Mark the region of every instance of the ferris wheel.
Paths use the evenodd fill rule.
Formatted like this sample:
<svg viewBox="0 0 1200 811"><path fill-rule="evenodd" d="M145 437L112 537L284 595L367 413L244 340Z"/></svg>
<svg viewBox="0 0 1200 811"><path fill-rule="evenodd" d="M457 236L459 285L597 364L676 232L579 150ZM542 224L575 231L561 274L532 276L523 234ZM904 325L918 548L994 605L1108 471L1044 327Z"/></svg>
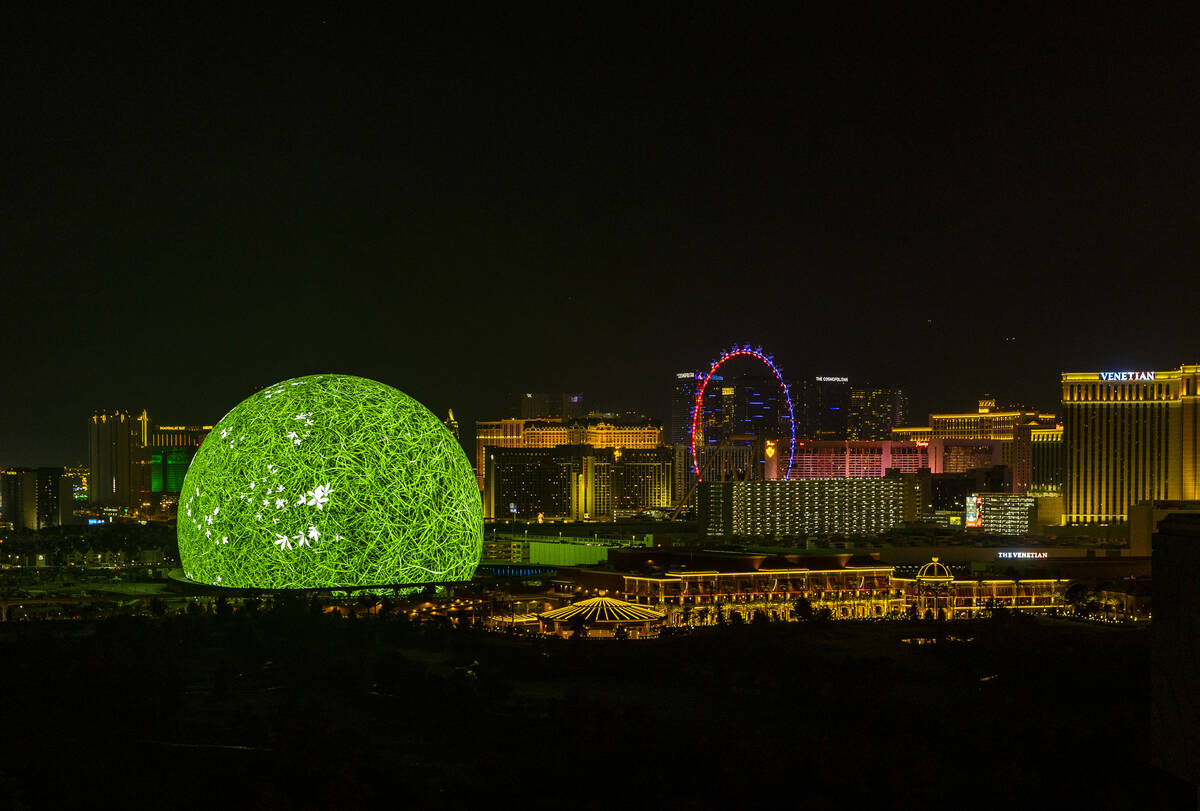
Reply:
<svg viewBox="0 0 1200 811"><path fill-rule="evenodd" d="M787 406L790 437L787 471L785 478L789 478L793 466L796 441L794 411L789 389L772 357L766 354L761 347L743 346L739 345L723 351L721 355L713 364L698 389L693 409L690 430L693 467L697 484L702 478L697 449L697 433L702 427L703 402L707 386L719 368L728 361L737 358L752 358L759 361L768 368L777 380Z"/></svg>

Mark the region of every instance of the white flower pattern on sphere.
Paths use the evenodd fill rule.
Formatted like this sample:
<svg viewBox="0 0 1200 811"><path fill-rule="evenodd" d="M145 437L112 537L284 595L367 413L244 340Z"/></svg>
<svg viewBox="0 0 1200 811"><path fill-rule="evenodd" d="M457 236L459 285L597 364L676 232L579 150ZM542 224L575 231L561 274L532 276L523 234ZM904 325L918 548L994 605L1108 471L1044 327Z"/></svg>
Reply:
<svg viewBox="0 0 1200 811"><path fill-rule="evenodd" d="M307 506L316 506L319 510L323 510L324 505L329 502L329 496L332 492L331 485L318 485L313 491L307 493Z"/></svg>

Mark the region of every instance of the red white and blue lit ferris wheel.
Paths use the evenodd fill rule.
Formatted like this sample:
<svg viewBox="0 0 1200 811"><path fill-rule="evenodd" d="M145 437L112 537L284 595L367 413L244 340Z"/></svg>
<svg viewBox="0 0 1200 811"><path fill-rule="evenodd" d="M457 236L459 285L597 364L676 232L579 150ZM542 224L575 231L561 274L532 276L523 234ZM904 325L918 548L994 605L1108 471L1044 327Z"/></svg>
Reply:
<svg viewBox="0 0 1200 811"><path fill-rule="evenodd" d="M691 452L694 472L698 482L701 477L696 443L697 429L701 423L703 411L703 400L707 386L718 369L726 362L734 358L747 357L756 359L764 364L777 379L787 404L790 435L789 456L787 471L784 478L789 478L793 464L795 447L795 428L794 411L789 389L772 357L764 353L761 347L746 346L736 346L723 352L719 358L713 363L703 382L698 389L693 409L691 424Z"/></svg>

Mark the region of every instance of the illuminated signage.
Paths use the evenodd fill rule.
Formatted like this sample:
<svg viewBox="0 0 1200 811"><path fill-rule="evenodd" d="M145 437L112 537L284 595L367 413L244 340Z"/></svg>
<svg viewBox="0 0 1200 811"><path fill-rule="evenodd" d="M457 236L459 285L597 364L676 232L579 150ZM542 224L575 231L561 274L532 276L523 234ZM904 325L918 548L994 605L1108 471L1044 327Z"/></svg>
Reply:
<svg viewBox="0 0 1200 811"><path fill-rule="evenodd" d="M1029 552L1018 551L1014 552L997 552L997 559L1043 559L1048 558L1048 552Z"/></svg>
<svg viewBox="0 0 1200 811"><path fill-rule="evenodd" d="M1156 378L1156 373L1152 371L1120 371L1118 372L1100 372L1100 379L1103 381L1112 381L1116 382L1131 381L1154 381Z"/></svg>
<svg viewBox="0 0 1200 811"><path fill-rule="evenodd" d="M814 378L818 382L840 382L844 383L848 382L848 377L824 376L818 376Z"/></svg>
<svg viewBox="0 0 1200 811"><path fill-rule="evenodd" d="M973 528L982 528L981 503L981 497L974 495L966 496L965 526Z"/></svg>

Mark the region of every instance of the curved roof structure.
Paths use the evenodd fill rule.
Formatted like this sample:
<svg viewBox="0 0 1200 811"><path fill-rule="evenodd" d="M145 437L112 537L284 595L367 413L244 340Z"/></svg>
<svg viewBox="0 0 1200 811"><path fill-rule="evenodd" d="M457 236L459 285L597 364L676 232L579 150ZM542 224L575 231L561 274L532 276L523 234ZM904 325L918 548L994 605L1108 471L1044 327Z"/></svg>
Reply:
<svg viewBox="0 0 1200 811"><path fill-rule="evenodd" d="M918 580L932 581L952 581L954 577L951 571L944 564L940 563L938 557L934 555L930 563L925 564L918 572L917 577Z"/></svg>
<svg viewBox="0 0 1200 811"><path fill-rule="evenodd" d="M581 616L586 623L645 622L664 619L663 613L638 605L619 600L603 597L598 597L577 602L567 606L540 614L540 619L556 622L570 622Z"/></svg>

